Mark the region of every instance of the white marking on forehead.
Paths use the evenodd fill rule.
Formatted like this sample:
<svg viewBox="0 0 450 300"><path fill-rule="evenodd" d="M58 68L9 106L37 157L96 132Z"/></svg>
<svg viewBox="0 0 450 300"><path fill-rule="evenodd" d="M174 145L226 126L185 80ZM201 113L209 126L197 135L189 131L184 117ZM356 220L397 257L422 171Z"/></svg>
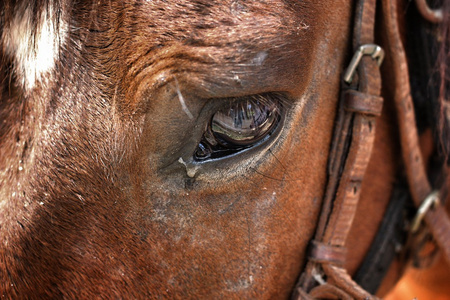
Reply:
<svg viewBox="0 0 450 300"><path fill-rule="evenodd" d="M37 26L32 24L33 15L30 8L17 12L9 25L3 33L3 45L5 52L14 57L14 65L16 74L21 83L27 91L31 90L35 85L37 81L43 82L45 79L44 75L55 67L55 61L58 56L60 45L62 45L67 34L67 25L62 17L59 21L59 28L56 24L56 16L50 3L47 10L43 11L41 17ZM33 31L34 27L37 30Z"/></svg>

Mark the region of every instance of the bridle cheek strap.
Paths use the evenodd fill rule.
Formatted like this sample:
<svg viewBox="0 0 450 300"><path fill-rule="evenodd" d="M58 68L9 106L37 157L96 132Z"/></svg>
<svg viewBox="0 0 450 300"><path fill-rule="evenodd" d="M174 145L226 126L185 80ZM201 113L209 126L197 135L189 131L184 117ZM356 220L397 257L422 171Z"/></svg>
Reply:
<svg viewBox="0 0 450 300"><path fill-rule="evenodd" d="M386 26L390 29L387 34L390 52L389 54L392 60L393 64L394 77L396 81L395 97L395 101L399 127L403 160L404 161L408 183L412 198L415 205L419 211L423 216L426 226L442 252L443 256L450 266L450 220L447 213L440 194L433 191L427 177L424 164L419 145L417 130L415 124L415 116L411 94L406 56L402 43L397 22L397 9L395 1L384 0L383 13L386 17ZM434 205L430 206L423 212L420 211L424 206L428 204L428 199L432 199L435 197Z"/></svg>
<svg viewBox="0 0 450 300"><path fill-rule="evenodd" d="M383 57L383 49L373 44L375 18L376 0L360 0L357 5L353 43L355 54L342 83L341 97L329 160L328 179L318 225L314 240L311 245L307 264L305 270L302 274L293 295L293 299L305 299L337 297L342 299L363 298L374 298L354 281L343 267L346 257L346 243L356 212L360 196L361 187L365 172L370 159L375 137L376 119L381 113L384 99L380 97L381 85L379 66ZM357 74L352 73L356 67Z"/></svg>

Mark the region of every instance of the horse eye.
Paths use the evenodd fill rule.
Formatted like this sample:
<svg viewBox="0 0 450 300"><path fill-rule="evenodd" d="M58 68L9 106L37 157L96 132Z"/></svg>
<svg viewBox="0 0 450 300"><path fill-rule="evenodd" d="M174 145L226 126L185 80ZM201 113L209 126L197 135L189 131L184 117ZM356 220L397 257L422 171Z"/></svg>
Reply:
<svg viewBox="0 0 450 300"><path fill-rule="evenodd" d="M217 111L212 117L195 153L194 158L199 161L208 159L224 157L254 146L269 137L281 118L280 109L280 101L275 97L268 94L264 95L256 95L245 98L231 100L228 104Z"/></svg>

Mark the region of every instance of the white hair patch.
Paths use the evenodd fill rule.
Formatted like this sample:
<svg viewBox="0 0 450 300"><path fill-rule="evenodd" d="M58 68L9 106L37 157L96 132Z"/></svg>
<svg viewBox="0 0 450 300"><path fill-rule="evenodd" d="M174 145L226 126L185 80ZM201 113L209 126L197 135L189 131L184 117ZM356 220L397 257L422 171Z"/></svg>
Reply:
<svg viewBox="0 0 450 300"><path fill-rule="evenodd" d="M13 57L14 61L14 70L18 79L25 89L29 91L35 87L37 81L43 82L45 79L45 74L53 69L58 55L60 46L64 41L67 34L67 27L62 18L59 22L59 26L56 25L56 18L50 4L47 10L43 11L40 19L37 24L33 24L33 18L31 9L27 8L16 13L9 26L5 26L3 34L3 47L6 53Z"/></svg>

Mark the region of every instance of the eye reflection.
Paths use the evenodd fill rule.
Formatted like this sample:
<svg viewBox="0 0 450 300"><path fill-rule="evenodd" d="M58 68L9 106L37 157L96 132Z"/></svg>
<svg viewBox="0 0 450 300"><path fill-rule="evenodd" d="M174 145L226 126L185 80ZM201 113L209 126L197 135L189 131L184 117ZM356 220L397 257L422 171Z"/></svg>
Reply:
<svg viewBox="0 0 450 300"><path fill-rule="evenodd" d="M219 144L226 145L232 144L237 145L246 145L254 143L264 136L271 127L276 123L278 115L278 110L275 103L265 103L261 101L250 99L235 103L232 103L229 107L219 110L213 117L211 123L211 130L213 134L218 140Z"/></svg>
<svg viewBox="0 0 450 300"><path fill-rule="evenodd" d="M229 104L220 109L213 115L209 124L195 152L194 157L197 160L204 160L212 158L221 158L238 152L244 149L249 148L268 138L281 119L281 95L270 93L268 94L255 95L231 100Z"/></svg>

